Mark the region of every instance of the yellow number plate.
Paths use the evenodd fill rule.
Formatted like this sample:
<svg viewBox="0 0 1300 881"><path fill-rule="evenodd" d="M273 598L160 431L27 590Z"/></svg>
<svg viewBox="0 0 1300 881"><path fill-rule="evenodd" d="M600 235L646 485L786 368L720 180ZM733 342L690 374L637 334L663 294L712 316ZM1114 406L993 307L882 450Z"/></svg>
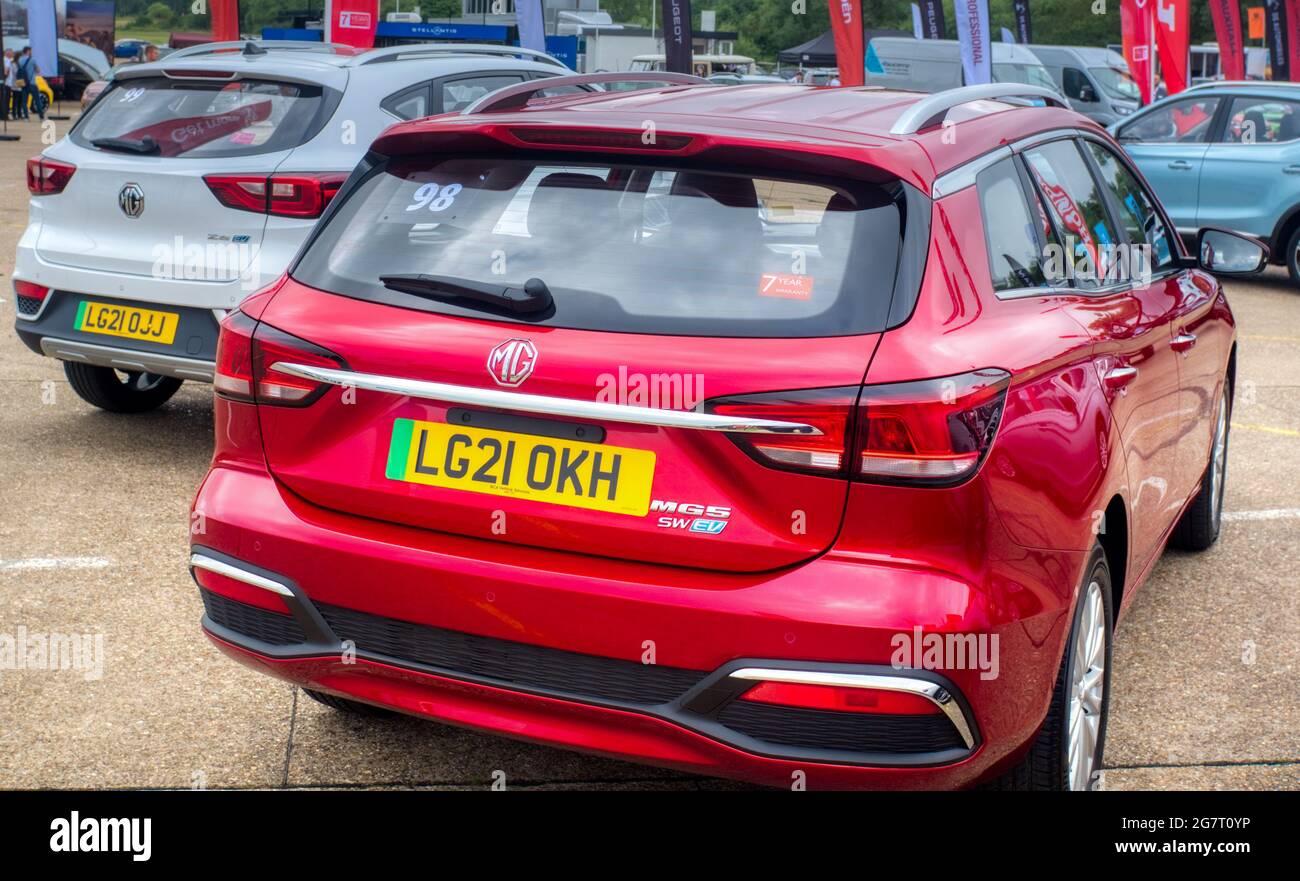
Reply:
<svg viewBox="0 0 1300 881"><path fill-rule="evenodd" d="M74 330L155 342L168 345L173 344L180 315L174 313L86 301L81 301L74 324Z"/></svg>
<svg viewBox="0 0 1300 881"><path fill-rule="evenodd" d="M652 451L578 442L518 433L404 419L394 422L386 470L388 479L495 495L530 499L560 505L638 516L648 513L656 457Z"/></svg>

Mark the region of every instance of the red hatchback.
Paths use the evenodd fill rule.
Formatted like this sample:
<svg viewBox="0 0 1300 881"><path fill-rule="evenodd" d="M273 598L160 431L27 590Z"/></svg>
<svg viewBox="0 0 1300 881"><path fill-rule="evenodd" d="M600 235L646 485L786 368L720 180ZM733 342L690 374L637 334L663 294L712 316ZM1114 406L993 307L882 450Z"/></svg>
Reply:
<svg viewBox="0 0 1300 881"><path fill-rule="evenodd" d="M1218 536L1235 356L1234 321L1214 271L1257 272L1266 256L1258 242L1207 229L1189 258L1150 190L1107 134L1042 90L1008 83L937 94L770 85L719 88L657 75L668 86L634 91L579 91L618 74L524 83L492 94L461 114L395 125L374 143L285 277L224 319L217 356L216 453L195 501L191 566L206 608L203 629L224 652L341 709L388 708L507 736L775 786L949 788L991 781L1014 787L1087 789L1095 784L1104 740L1113 624L1168 542L1204 549Z"/></svg>

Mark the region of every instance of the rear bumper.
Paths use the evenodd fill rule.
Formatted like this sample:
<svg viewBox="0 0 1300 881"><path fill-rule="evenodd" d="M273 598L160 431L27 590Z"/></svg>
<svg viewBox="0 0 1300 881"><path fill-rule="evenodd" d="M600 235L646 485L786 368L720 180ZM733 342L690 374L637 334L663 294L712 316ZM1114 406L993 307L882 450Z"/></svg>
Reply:
<svg viewBox="0 0 1300 881"><path fill-rule="evenodd" d="M483 731L696 772L787 787L798 770L812 787L957 788L973 784L1013 761L1042 723L1063 640L1060 609L1045 609L1032 620L951 575L838 558L833 552L799 567L774 573L735 575L639 564L499 544L381 524L319 509L287 493L266 473L217 466L196 497L195 553L267 581L258 588L196 570L207 607L203 628L222 650L246 665L305 686ZM903 679L930 686L945 705L943 714L907 717L830 713L776 715L734 698L753 684L733 674L752 667ZM914 631L997 634L1001 672L973 669L925 670L896 665L897 637Z"/></svg>

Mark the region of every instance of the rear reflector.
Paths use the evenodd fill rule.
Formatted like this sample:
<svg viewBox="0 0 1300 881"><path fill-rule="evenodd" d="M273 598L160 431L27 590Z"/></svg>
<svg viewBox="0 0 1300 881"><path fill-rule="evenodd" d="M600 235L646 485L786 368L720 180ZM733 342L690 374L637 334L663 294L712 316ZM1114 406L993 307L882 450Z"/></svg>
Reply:
<svg viewBox="0 0 1300 881"><path fill-rule="evenodd" d="M644 132L609 131L578 129L524 128L510 128L509 133L518 140L527 144L610 150L629 150L638 152L657 151L674 151L683 149L691 143L692 138L688 136L660 134L648 135Z"/></svg>
<svg viewBox="0 0 1300 881"><path fill-rule="evenodd" d="M64 190L76 170L76 165L49 158L43 155L38 155L27 160L26 167L27 185L30 195L51 195L60 193Z"/></svg>
<svg viewBox="0 0 1300 881"><path fill-rule="evenodd" d="M821 430L821 436L762 436L731 434L732 440L753 458L769 467L867 482L938 486L957 484L974 474L990 447L999 423L1010 375L1003 370L985 369L957 376L884 385L802 390L731 397L707 402L705 411L732 416L765 418L810 424Z"/></svg>
<svg viewBox="0 0 1300 881"><path fill-rule="evenodd" d="M925 715L942 713L942 709L926 698L916 694L888 690L769 681L759 683L741 696L742 700L792 707L843 712L901 715Z"/></svg>
<svg viewBox="0 0 1300 881"><path fill-rule="evenodd" d="M281 360L333 368L346 366L340 358L324 349L265 324L259 325L255 320L241 312L232 312L223 319L218 340L214 388L221 397L241 401L256 401L259 405L307 406L320 397L329 386L315 381L285 374L270 369L270 365Z"/></svg>
<svg viewBox="0 0 1300 881"><path fill-rule="evenodd" d="M319 174L227 175L205 175L204 181L219 201L228 208L285 217L314 218L320 215L346 179L345 173L324 173Z"/></svg>

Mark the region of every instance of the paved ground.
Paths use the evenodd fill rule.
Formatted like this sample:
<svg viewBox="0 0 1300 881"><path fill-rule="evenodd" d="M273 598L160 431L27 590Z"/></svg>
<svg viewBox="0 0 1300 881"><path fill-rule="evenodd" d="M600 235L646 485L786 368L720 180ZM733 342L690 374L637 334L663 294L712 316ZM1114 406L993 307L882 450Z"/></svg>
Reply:
<svg viewBox="0 0 1300 881"><path fill-rule="evenodd" d="M712 789L726 784L538 747L413 720L359 721L320 707L290 687L248 671L219 655L199 633L200 602L185 567L187 506L211 453L210 388L189 384L162 411L144 417L115 417L86 406L69 390L58 364L30 353L9 329L14 319L9 280L15 245L27 219L22 161L40 150L39 129L26 123L19 143L0 143L0 580L0 633L88 633L105 635L104 675L88 682L82 673L0 670L0 787L487 787L499 770L510 787ZM1232 517L1218 546L1205 555L1167 554L1118 635L1106 788L1300 789L1300 427L1300 293L1275 269L1259 281L1230 287L1243 341L1226 501Z"/></svg>

